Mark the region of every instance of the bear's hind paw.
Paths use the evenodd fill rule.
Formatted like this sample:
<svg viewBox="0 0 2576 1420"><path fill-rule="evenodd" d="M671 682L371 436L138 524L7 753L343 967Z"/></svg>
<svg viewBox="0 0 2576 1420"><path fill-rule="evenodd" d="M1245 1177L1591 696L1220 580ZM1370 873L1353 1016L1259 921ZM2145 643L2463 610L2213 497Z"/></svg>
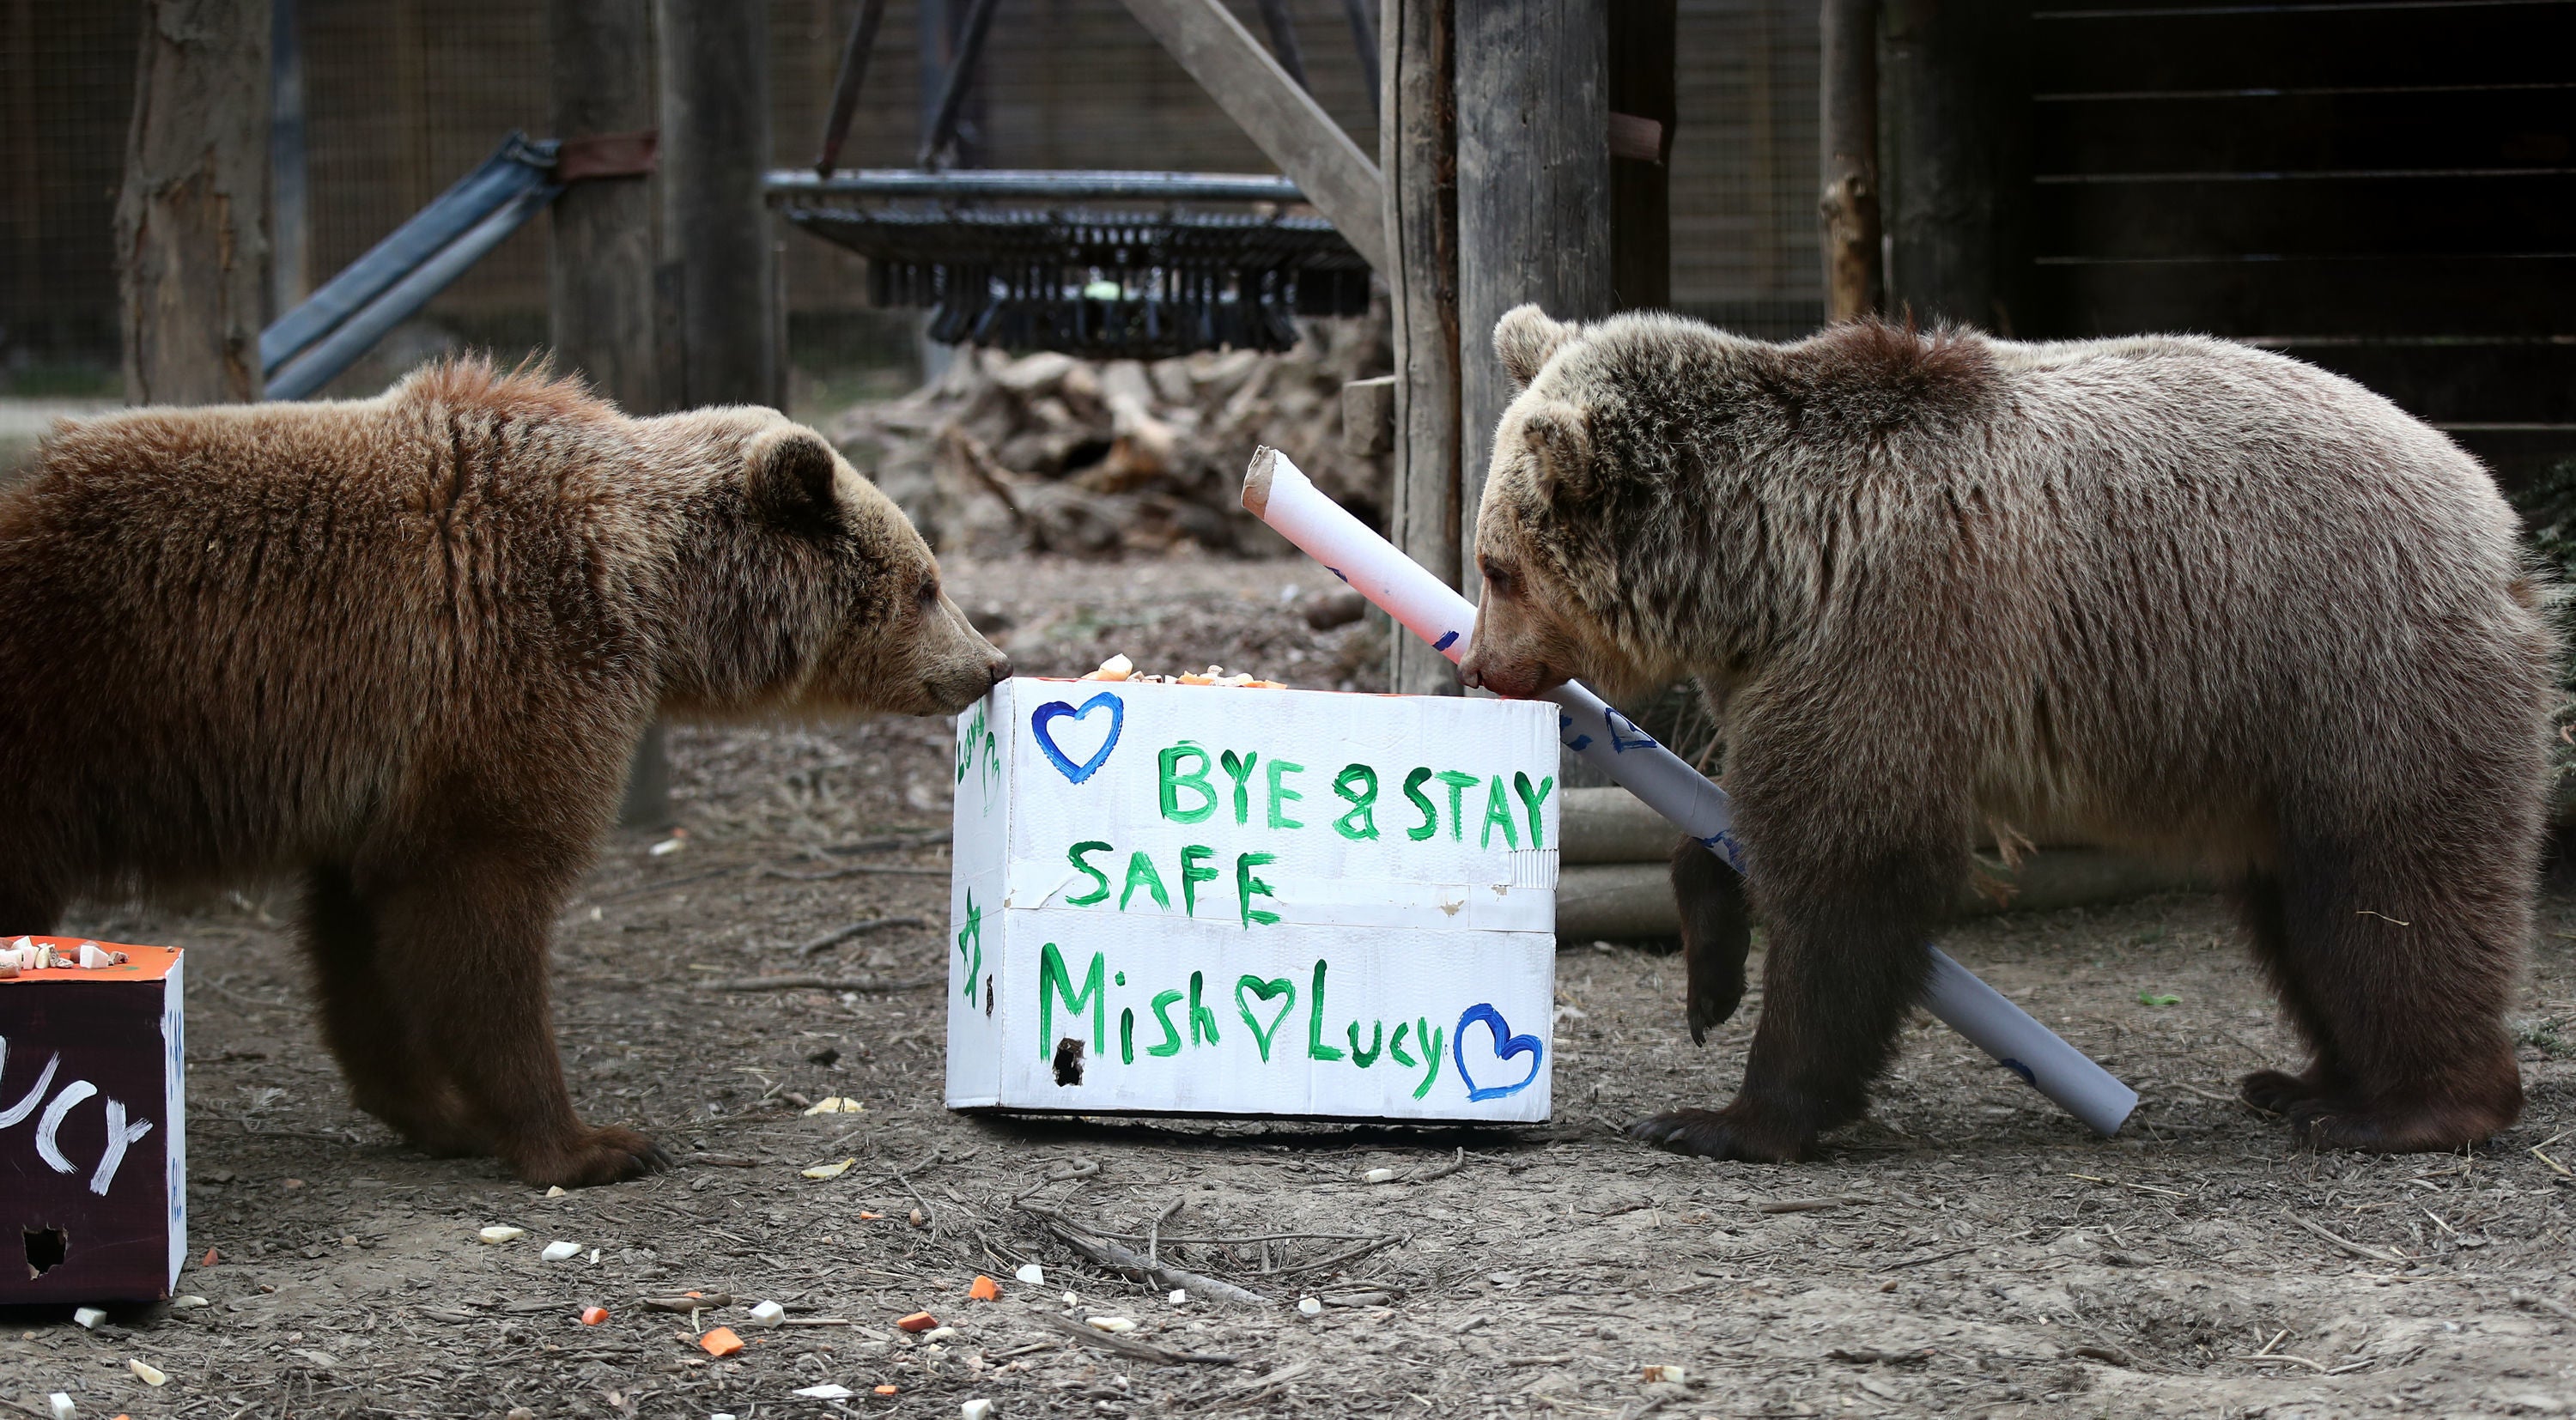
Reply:
<svg viewBox="0 0 2576 1420"><path fill-rule="evenodd" d="M2318 1149L2339 1149L2376 1153L2449 1152L2480 1145L2515 1122L2512 1113L2457 1105L2375 1110L2343 1106L2329 1100L2303 1101L2290 1111L2290 1126L2294 1139Z"/></svg>
<svg viewBox="0 0 2576 1420"><path fill-rule="evenodd" d="M631 1129L611 1127L583 1131L569 1146L541 1151L536 1157L510 1160L514 1172L530 1184L577 1188L624 1181L669 1168L672 1162L668 1154L650 1138Z"/></svg>
<svg viewBox="0 0 2576 1420"><path fill-rule="evenodd" d="M1794 1162L1803 1155L1804 1149L1761 1139L1722 1110L1682 1109L1656 1115L1631 1123L1625 1131L1629 1137L1673 1152L1715 1159L1770 1163Z"/></svg>

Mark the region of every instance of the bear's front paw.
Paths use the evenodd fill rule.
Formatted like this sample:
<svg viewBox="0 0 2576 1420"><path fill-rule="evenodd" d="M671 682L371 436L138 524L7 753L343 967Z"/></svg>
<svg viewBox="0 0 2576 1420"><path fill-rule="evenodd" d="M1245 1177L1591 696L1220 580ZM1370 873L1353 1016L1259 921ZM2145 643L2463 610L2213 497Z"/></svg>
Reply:
<svg viewBox="0 0 2576 1420"><path fill-rule="evenodd" d="M2264 1069L2247 1074L2240 1080L2240 1093L2245 1102L2260 1110L2277 1115L2290 1114L2295 1105L2314 1098L2319 1093L2311 1082L2278 1070Z"/></svg>
<svg viewBox="0 0 2576 1420"><path fill-rule="evenodd" d="M1770 1163L1794 1162L1805 1154L1804 1142L1782 1137L1775 1131L1752 1126L1728 1110L1681 1109L1633 1122L1625 1131L1629 1137L1675 1152L1717 1159Z"/></svg>
<svg viewBox="0 0 2576 1420"><path fill-rule="evenodd" d="M514 1172L529 1184L572 1188L592 1186L628 1180L670 1167L670 1157L647 1136L629 1129L611 1127L583 1130L566 1145L537 1151L533 1155L510 1160Z"/></svg>

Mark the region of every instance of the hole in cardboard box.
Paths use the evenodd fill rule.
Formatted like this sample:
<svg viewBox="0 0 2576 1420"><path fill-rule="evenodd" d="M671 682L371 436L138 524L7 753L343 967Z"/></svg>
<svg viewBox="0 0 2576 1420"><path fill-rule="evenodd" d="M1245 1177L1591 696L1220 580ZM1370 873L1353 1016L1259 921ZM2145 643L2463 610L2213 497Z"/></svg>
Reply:
<svg viewBox="0 0 2576 1420"><path fill-rule="evenodd" d="M1059 1087L1079 1085L1082 1081L1083 1071L1084 1042L1077 1037L1065 1037L1060 1039L1052 1058L1053 1079Z"/></svg>
<svg viewBox="0 0 2576 1420"><path fill-rule="evenodd" d="M57 1227L27 1229L23 1231L25 1257L28 1263L30 1280L38 1278L65 1260L68 1246L67 1232Z"/></svg>

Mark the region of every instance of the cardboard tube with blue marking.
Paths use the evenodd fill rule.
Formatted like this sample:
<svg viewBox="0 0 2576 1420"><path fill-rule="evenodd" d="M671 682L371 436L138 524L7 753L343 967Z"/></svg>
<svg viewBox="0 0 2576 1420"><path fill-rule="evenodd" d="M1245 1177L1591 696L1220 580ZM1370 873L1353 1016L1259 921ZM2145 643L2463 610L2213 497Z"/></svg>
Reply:
<svg viewBox="0 0 2576 1420"><path fill-rule="evenodd" d="M1475 614L1472 604L1319 492L1285 455L1265 446L1254 454L1244 482L1242 505L1454 663L1461 657ZM1939 950L1928 946L1932 967L1921 1002L1926 1009L2104 1137L2115 1134L2137 1104L2137 1093ZM1560 707L1560 732L1565 745L1741 871L1751 866L1747 848L1732 834L1730 802L1723 790L1578 683L1569 681L1546 695Z"/></svg>

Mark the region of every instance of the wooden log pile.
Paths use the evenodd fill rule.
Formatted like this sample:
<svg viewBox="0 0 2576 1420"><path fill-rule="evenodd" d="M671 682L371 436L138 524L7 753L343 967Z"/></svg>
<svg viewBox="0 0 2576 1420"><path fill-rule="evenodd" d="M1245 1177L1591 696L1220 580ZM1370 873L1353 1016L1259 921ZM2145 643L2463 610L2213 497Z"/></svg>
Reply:
<svg viewBox="0 0 2576 1420"><path fill-rule="evenodd" d="M1325 491L1374 526L1381 524L1388 497L1388 459L1343 451L1341 385L1386 370L1391 357L1382 321L1306 322L1306 339L1287 353L1210 352L1155 362L1092 362L1053 352L1014 357L992 349L960 349L945 376L902 399L853 407L822 425L848 459L899 504L938 550L986 558L1036 550L1099 558L1165 553L1183 546L1238 555L1285 555L1288 545L1239 508L1240 473L1254 447L1268 443L1288 453Z"/></svg>

